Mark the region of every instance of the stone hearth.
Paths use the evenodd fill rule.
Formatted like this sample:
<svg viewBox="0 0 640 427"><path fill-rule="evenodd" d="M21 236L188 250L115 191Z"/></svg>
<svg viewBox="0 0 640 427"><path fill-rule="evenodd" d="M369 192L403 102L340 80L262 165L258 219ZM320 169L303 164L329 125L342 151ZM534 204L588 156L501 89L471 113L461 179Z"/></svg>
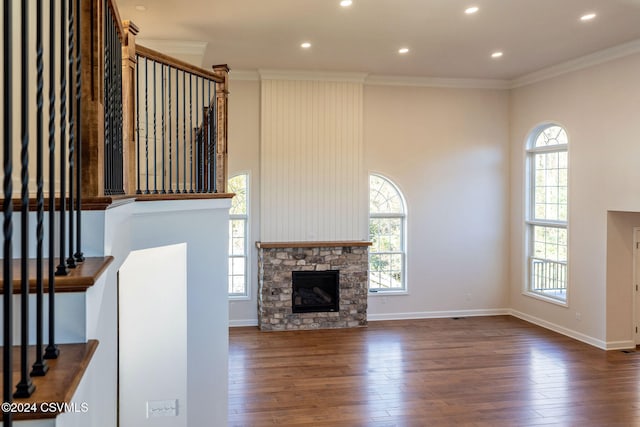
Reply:
<svg viewBox="0 0 640 427"><path fill-rule="evenodd" d="M369 242L278 242L274 243L260 242L256 244L259 250L259 278L258 319L260 329L264 331L297 330L332 328L363 327L367 325L368 265L368 250ZM331 312L292 313L292 271L325 271L327 270L339 270L339 310Z"/></svg>

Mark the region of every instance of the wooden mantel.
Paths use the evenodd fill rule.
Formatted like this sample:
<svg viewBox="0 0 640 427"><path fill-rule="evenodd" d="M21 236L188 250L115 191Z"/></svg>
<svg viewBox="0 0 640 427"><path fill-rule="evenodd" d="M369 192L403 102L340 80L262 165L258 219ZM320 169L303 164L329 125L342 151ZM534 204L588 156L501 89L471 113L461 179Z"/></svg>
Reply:
<svg viewBox="0 0 640 427"><path fill-rule="evenodd" d="M256 242L256 247L265 249L276 248L307 248L330 247L364 247L371 246L373 242L367 241L307 241L285 242L261 242Z"/></svg>

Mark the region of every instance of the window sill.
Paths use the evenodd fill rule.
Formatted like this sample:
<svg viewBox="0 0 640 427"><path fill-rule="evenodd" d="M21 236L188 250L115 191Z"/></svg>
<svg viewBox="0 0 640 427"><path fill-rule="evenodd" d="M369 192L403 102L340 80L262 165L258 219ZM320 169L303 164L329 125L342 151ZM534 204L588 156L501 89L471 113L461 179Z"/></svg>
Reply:
<svg viewBox="0 0 640 427"><path fill-rule="evenodd" d="M566 300L565 301L550 297L546 296L542 294L524 290L522 294L526 296L563 307L568 308L569 306Z"/></svg>
<svg viewBox="0 0 640 427"><path fill-rule="evenodd" d="M368 291L368 295L374 297L378 296L379 297L384 296L405 295L409 295L409 292L406 290L389 290L387 291Z"/></svg>
<svg viewBox="0 0 640 427"><path fill-rule="evenodd" d="M251 300L251 297L248 295L229 295L228 298L230 302L233 301L247 301Z"/></svg>

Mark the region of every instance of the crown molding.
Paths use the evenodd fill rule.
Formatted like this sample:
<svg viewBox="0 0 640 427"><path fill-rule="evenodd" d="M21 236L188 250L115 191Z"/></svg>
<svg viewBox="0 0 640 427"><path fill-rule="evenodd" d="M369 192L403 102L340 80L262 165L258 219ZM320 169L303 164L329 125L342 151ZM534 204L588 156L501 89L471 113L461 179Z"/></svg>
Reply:
<svg viewBox="0 0 640 427"><path fill-rule="evenodd" d="M199 41L162 40L156 39L146 39L138 38L135 43L152 49L157 50L168 55L194 55L203 57L208 43Z"/></svg>
<svg viewBox="0 0 640 427"><path fill-rule="evenodd" d="M505 90L510 88L511 84L510 80L486 79L472 79L450 78L417 77L378 75L369 75L365 81L365 85L384 86L401 86L447 88L474 89L496 89Z"/></svg>
<svg viewBox="0 0 640 427"><path fill-rule="evenodd" d="M609 48L568 61L528 74L512 80L510 88L512 89L532 84L568 73L577 71L640 52L640 38L632 41Z"/></svg>
<svg viewBox="0 0 640 427"><path fill-rule="evenodd" d="M232 69L229 73L229 77L231 80L242 81L260 81L260 75L257 70L238 70Z"/></svg>
<svg viewBox="0 0 640 427"><path fill-rule="evenodd" d="M258 72L261 80L291 80L314 81L348 82L355 83L364 83L367 73L347 72L310 71L296 70L285 70L263 69L259 69Z"/></svg>

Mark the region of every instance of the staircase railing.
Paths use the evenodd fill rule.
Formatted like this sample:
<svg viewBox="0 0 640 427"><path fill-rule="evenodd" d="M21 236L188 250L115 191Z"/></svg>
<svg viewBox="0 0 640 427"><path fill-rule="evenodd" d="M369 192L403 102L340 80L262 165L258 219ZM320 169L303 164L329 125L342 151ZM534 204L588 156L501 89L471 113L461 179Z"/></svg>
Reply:
<svg viewBox="0 0 640 427"><path fill-rule="evenodd" d="M226 122L226 111L219 110L226 107L226 66L215 67L213 72L209 72L142 46L136 46L135 53L135 105L134 137L136 146L136 194L216 193L225 191L226 172L217 170L223 167L226 148L224 137Z"/></svg>
<svg viewBox="0 0 640 427"><path fill-rule="evenodd" d="M3 402L11 402L15 398L29 397L35 390L31 377L45 375L48 367L45 359L57 358L59 353L55 338L55 276L64 275L84 259L81 248L80 225L81 164L76 147L80 147L81 78L80 0L49 1L47 5L43 0L18 2L5 0L3 4L2 84L3 192L3 238L2 271L3 303ZM30 370L28 364L30 271L35 268L36 288L36 331L35 362ZM13 305L14 283L19 286L20 298L18 384L13 384L14 309ZM48 346L44 350L44 303L45 283L48 295ZM30 209L35 211L35 261L32 260L30 229ZM3 426L12 426L14 415L3 406ZM13 184L18 179L19 197L14 199ZM45 243L45 205L47 209L48 235ZM44 102L45 86L48 92L48 103ZM19 224L19 233L14 239L14 229ZM47 118L48 135L45 135L45 114ZM19 58L19 67L14 69L15 58ZM19 51L14 54L14 46L19 45ZM35 162L29 157L35 152ZM14 5L20 10L14 14ZM19 130L13 127L19 122ZM14 224L14 216L20 217Z"/></svg>
<svg viewBox="0 0 640 427"><path fill-rule="evenodd" d="M224 65L207 71L135 44L137 29L131 22L122 23L114 0L87 1L75 0L2 0L1 133L3 142L3 251L2 255L3 331L3 401L7 403L35 392L31 376L45 375L48 369L46 359L57 358L60 353L55 338L55 294L56 276L64 275L84 261L81 230L83 206L98 200L107 205L113 196L148 198L205 196L226 191L226 157L228 68ZM30 265L36 271L36 331L35 364L28 370ZM14 293L19 290L20 320L14 325ZM3 426L12 427L13 415L3 407ZM19 383L13 383L14 364L19 368ZM13 343L19 343L19 360L14 360ZM35 239L30 234L30 221L35 221ZM47 294L48 316L45 320L45 290ZM14 340L14 326L21 334ZM45 326L48 343L45 348Z"/></svg>

